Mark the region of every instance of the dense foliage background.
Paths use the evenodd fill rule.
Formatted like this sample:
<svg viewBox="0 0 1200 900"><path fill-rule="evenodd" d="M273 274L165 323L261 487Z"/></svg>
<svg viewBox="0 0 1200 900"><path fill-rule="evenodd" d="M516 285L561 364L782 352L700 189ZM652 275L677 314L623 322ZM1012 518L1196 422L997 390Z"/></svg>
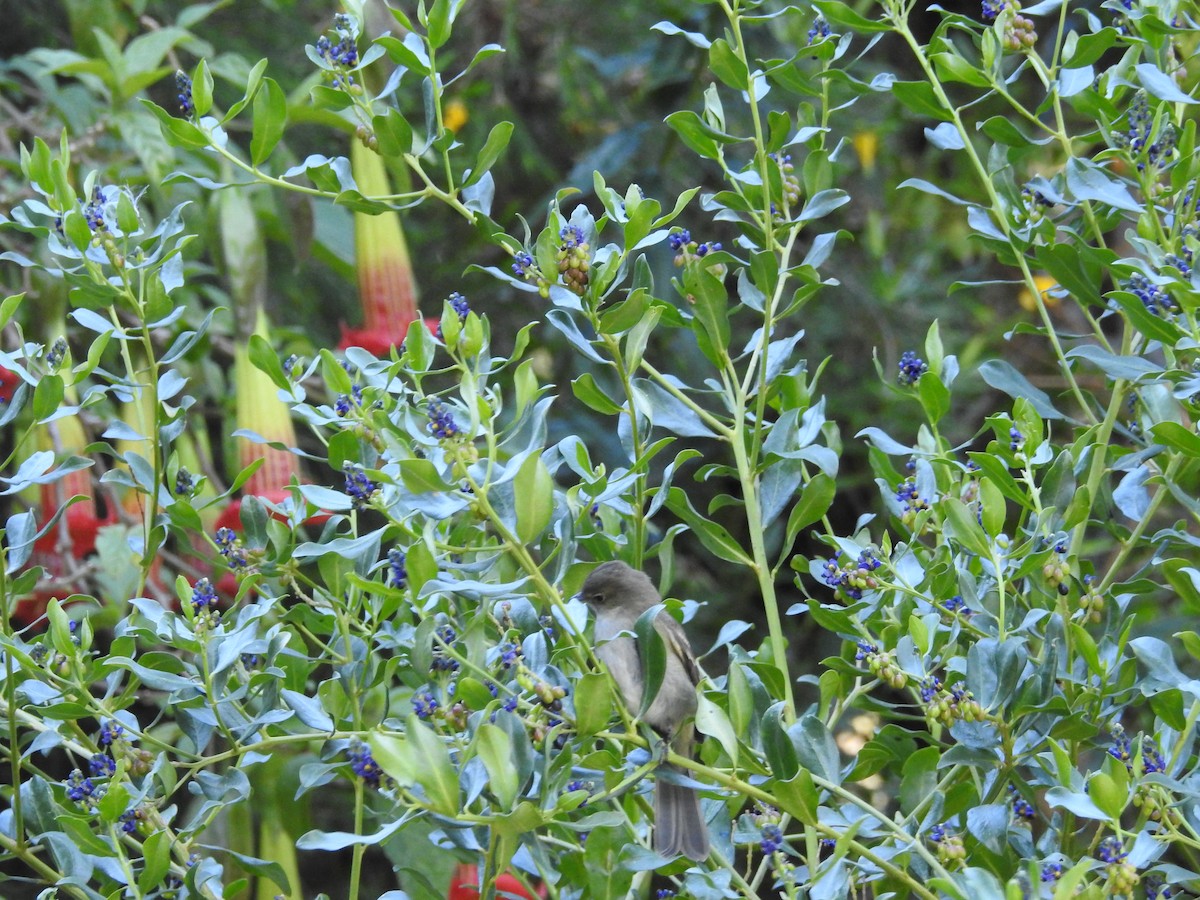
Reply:
<svg viewBox="0 0 1200 900"><path fill-rule="evenodd" d="M1166 896L1196 889L1195 659L1197 394L1194 5L1161 0L917 8L907 3L455 3L408 5L112 2L13 11L0 76L3 424L5 807L0 817L6 896L454 896L450 874L491 889L601 897L676 891L682 896ZM651 853L646 789L663 751L616 702L594 659L577 590L592 563L617 556L653 573L708 672L696 725L707 738L689 773L704 789L715 854L700 865ZM650 682L662 651L640 624Z"/></svg>

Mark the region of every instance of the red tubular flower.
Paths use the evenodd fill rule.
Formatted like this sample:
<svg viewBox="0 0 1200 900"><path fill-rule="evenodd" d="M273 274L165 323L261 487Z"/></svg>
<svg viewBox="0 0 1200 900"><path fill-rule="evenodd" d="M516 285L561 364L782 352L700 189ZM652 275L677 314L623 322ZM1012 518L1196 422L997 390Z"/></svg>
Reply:
<svg viewBox="0 0 1200 900"><path fill-rule="evenodd" d="M390 211L376 215L354 212L356 257L360 299L363 310L363 327L359 329L342 328L341 349L357 345L382 358L404 341L409 326L417 317L417 290L407 246L397 212ZM391 191L383 159L376 153L354 140L350 155L353 174L360 191L366 196L387 196Z"/></svg>
<svg viewBox="0 0 1200 900"><path fill-rule="evenodd" d="M463 863L456 867L451 877L448 895L448 900L478 900L480 893L478 889L479 874L477 865ZM531 900L540 900L547 895L545 887L540 885L535 894L530 894L520 880L513 875L507 873L497 877L495 885L497 896L511 896L527 898Z"/></svg>
<svg viewBox="0 0 1200 900"><path fill-rule="evenodd" d="M20 380L19 376L15 373L1 366L0 367L0 403L7 403L11 398Z"/></svg>
<svg viewBox="0 0 1200 900"><path fill-rule="evenodd" d="M17 603L13 615L14 621L22 625L31 623L43 614L50 598L62 599L83 589L84 585L72 583L67 577L71 570L70 559L81 560L95 552L99 529L116 521L116 517L110 512L103 516L99 515L90 469L80 469L69 473L59 480L41 486L42 527L67 500L78 494L87 498L68 507L55 525L35 542L29 563L42 566L50 579ZM62 417L44 428L39 442L48 450L57 444L66 455L82 453L87 443L80 421L74 417Z"/></svg>

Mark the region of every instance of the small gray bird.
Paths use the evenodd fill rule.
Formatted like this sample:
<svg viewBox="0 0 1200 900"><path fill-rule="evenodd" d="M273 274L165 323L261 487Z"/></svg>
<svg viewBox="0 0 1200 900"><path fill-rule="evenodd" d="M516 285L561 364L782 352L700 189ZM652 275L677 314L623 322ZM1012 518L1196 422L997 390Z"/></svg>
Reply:
<svg viewBox="0 0 1200 900"><path fill-rule="evenodd" d="M635 714L641 709L643 698L643 670L636 639L620 632L633 632L638 617L662 600L649 577L619 560L602 563L587 576L580 594L595 615L596 654L612 675L627 707ZM694 731L692 719L697 709L696 687L701 675L683 627L665 611L655 618L656 628L667 648L667 663L660 689L642 719L671 742L672 750L683 756L691 757ZM668 858L683 855L699 862L709 855L709 841L698 794L690 788L658 778L655 785L655 850Z"/></svg>

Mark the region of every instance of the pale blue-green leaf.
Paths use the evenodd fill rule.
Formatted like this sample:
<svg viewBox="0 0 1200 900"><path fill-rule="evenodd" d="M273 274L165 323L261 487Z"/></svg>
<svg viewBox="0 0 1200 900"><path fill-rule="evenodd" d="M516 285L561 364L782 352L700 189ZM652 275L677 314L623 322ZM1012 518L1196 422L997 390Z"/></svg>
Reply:
<svg viewBox="0 0 1200 900"><path fill-rule="evenodd" d="M1152 474L1148 466L1142 465L1126 474L1113 491L1113 500L1123 515L1135 522L1140 521L1145 515L1149 507L1150 495L1144 484Z"/></svg>
<svg viewBox="0 0 1200 900"><path fill-rule="evenodd" d="M1065 68L1059 71L1058 85L1059 95L1065 98L1071 97L1089 88L1094 80L1094 74L1093 67L1089 65L1076 68Z"/></svg>
<svg viewBox="0 0 1200 900"><path fill-rule="evenodd" d="M937 148L941 150L960 150L965 148L965 144L960 133L952 123L943 122L932 128L925 127L924 131L926 138Z"/></svg>
<svg viewBox="0 0 1200 900"><path fill-rule="evenodd" d="M910 178L899 184L898 188L913 188L929 194L935 195L961 206L970 206L969 202L950 193L925 180L917 178Z"/></svg>
<svg viewBox="0 0 1200 900"><path fill-rule="evenodd" d="M1135 67L1139 81L1148 93L1159 99L1174 103L1195 104L1197 100L1180 89L1174 78L1164 72L1153 63L1141 63Z"/></svg>
<svg viewBox="0 0 1200 900"><path fill-rule="evenodd" d="M1072 791L1057 785L1046 792L1045 801L1051 808L1062 808L1082 818L1105 821L1109 818L1086 794Z"/></svg>
<svg viewBox="0 0 1200 900"><path fill-rule="evenodd" d="M676 25L668 21L661 21L651 26L651 30L657 31L670 36L682 36L690 43L703 50L708 50L712 42L702 34L683 30Z"/></svg>
<svg viewBox="0 0 1200 900"><path fill-rule="evenodd" d="M319 700L289 689L281 689L280 695L289 708L293 710L302 723L318 731L325 732L332 732L335 728L332 718L326 713Z"/></svg>
<svg viewBox="0 0 1200 900"><path fill-rule="evenodd" d="M345 832L326 832L312 829L296 840L297 848L303 850L317 850L332 851L341 850L354 845L375 845L383 842L407 823L410 817L405 814L373 834L363 835Z"/></svg>
<svg viewBox="0 0 1200 900"><path fill-rule="evenodd" d="M809 199L802 210L798 218L799 222L808 222L825 216L850 201L850 195L843 190L834 188L820 191Z"/></svg>
<svg viewBox="0 0 1200 900"><path fill-rule="evenodd" d="M1105 374L1114 379L1136 380L1148 375L1156 375L1163 372L1163 368L1156 363L1141 357L1116 355L1094 344L1085 344L1073 348L1065 353L1065 357L1086 359L1091 362Z"/></svg>
<svg viewBox="0 0 1200 900"><path fill-rule="evenodd" d="M1142 207L1130 194L1125 185L1111 176L1099 165L1089 160L1072 157L1067 161L1066 178L1068 190L1077 200L1100 202L1121 210L1132 212L1140 212Z"/></svg>
<svg viewBox="0 0 1200 900"><path fill-rule="evenodd" d="M902 456L911 456L914 452L914 448L900 443L892 438L880 429L873 426L861 430L854 437L866 437L872 445L887 455Z"/></svg>
<svg viewBox="0 0 1200 900"><path fill-rule="evenodd" d="M1047 394L1032 384L1008 362L1001 360L987 360L979 365L979 374L988 385L1009 395L1014 398L1023 398L1029 401L1037 413L1044 418L1060 420L1067 418L1055 408Z"/></svg>
<svg viewBox="0 0 1200 900"><path fill-rule="evenodd" d="M994 853L1003 853L1006 842L1009 821L1011 816L1009 808L1006 804L988 804L971 807L967 812L967 831Z"/></svg>
<svg viewBox="0 0 1200 900"><path fill-rule="evenodd" d="M1002 241L1007 239L1004 234L996 225L989 211L980 206L972 205L968 209L967 218L968 224L977 232L987 237Z"/></svg>

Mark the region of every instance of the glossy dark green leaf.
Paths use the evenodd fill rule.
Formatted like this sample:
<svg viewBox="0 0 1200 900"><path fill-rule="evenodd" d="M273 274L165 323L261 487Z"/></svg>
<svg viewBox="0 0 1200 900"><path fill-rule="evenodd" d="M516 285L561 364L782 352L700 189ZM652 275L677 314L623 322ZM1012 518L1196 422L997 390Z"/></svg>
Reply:
<svg viewBox="0 0 1200 900"><path fill-rule="evenodd" d="M43 420L57 412L64 398L64 384L62 378L56 374L48 374L42 376L34 390L32 408L34 416L39 420Z"/></svg>
<svg viewBox="0 0 1200 900"><path fill-rule="evenodd" d="M554 509L554 485L550 474L539 454L532 454L522 464L514 482L514 496L518 538L524 543L531 544L537 541L549 523Z"/></svg>
<svg viewBox="0 0 1200 900"><path fill-rule="evenodd" d="M281 139L287 123L287 103L285 94L274 79L265 77L252 103L253 121L250 146L252 165L259 166L270 156Z"/></svg>
<svg viewBox="0 0 1200 900"><path fill-rule="evenodd" d="M693 531L702 544L711 552L724 560L749 566L751 562L750 558L724 527L700 515L692 506L690 500L682 489L673 486L668 494L666 503Z"/></svg>
<svg viewBox="0 0 1200 900"><path fill-rule="evenodd" d="M920 115L927 116L948 122L951 118L949 111L945 109L929 84L924 81L914 81L910 82L896 81L891 86L892 93L906 108Z"/></svg>
<svg viewBox="0 0 1200 900"><path fill-rule="evenodd" d="M502 121L493 126L483 146L477 155L474 166L469 177L463 182L463 187L467 187L478 182L483 175L490 170L506 149L514 129L513 123L506 121Z"/></svg>
<svg viewBox="0 0 1200 900"><path fill-rule="evenodd" d="M194 71L192 77L192 100L196 116L202 117L208 114L212 106L213 79L205 59L201 59Z"/></svg>
<svg viewBox="0 0 1200 900"><path fill-rule="evenodd" d="M821 719L812 715L806 715L787 730L794 744L799 763L812 774L834 784L841 783L841 766L839 750L832 734Z"/></svg>
<svg viewBox="0 0 1200 900"><path fill-rule="evenodd" d="M622 407L608 397L600 387L591 373L585 372L572 382L572 390L576 398L591 409L604 415L616 415L620 412Z"/></svg>
<svg viewBox="0 0 1200 900"><path fill-rule="evenodd" d="M749 83L749 74L745 64L739 57L724 38L718 38L709 46L709 67L713 74L728 86L736 90L747 90Z"/></svg>
<svg viewBox="0 0 1200 900"><path fill-rule="evenodd" d="M703 158L716 160L720 155L719 146L736 142L740 139L710 127L696 112L689 110L673 112L665 118L665 123L677 133L686 146Z"/></svg>
<svg viewBox="0 0 1200 900"><path fill-rule="evenodd" d="M883 21L875 21L864 17L858 13L850 6L838 0L814 0L813 4L831 25L840 26L846 29L865 33L891 31L891 25Z"/></svg>
<svg viewBox="0 0 1200 900"><path fill-rule="evenodd" d="M507 733L499 727L485 722L480 725L476 733L477 751L488 773L490 789L504 810L511 809L516 799L519 786L517 772L512 760L512 745Z"/></svg>
<svg viewBox="0 0 1200 900"><path fill-rule="evenodd" d="M795 777L800 770L800 764L795 745L784 724L783 717L784 703L780 701L768 709L762 721L761 730L763 749L768 764L775 778L781 781L789 781Z"/></svg>
<svg viewBox="0 0 1200 900"><path fill-rule="evenodd" d="M938 505L945 519L945 526L949 535L968 552L984 558L991 558L991 546L986 534L973 513L957 497L946 497Z"/></svg>
<svg viewBox="0 0 1200 900"><path fill-rule="evenodd" d="M407 717L406 732L411 750L410 762L415 779L424 789L434 809L445 815L453 816L459 810L459 779L442 739L414 714Z"/></svg>
<svg viewBox="0 0 1200 900"><path fill-rule="evenodd" d="M643 691L641 707L636 713L639 717L645 714L656 698L666 672L668 649L662 635L654 623L659 615L669 615L662 606L658 605L641 614L635 623L634 631L636 635L643 677Z"/></svg>

